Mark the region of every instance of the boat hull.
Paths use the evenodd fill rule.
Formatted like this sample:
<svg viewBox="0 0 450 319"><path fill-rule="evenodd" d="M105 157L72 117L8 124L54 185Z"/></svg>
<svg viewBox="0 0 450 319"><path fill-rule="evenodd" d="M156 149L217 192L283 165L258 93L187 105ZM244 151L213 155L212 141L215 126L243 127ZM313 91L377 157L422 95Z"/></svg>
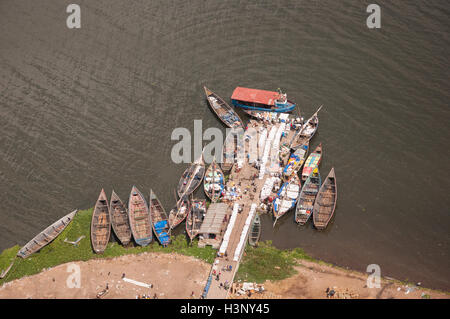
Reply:
<svg viewBox="0 0 450 319"><path fill-rule="evenodd" d="M294 110L296 106L296 104L292 103L291 102L287 103L287 106L281 107L272 107L268 108L252 106L247 105L243 104L236 100L232 100L232 104L236 107L237 107L241 108L245 110L255 111L276 112L283 113L290 112Z"/></svg>

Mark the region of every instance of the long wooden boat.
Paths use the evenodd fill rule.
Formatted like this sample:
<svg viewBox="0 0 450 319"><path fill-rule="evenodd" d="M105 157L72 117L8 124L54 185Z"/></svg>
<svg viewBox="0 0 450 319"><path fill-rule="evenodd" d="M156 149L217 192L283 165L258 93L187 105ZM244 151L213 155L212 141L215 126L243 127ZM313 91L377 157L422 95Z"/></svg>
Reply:
<svg viewBox="0 0 450 319"><path fill-rule="evenodd" d="M210 199L213 203L218 201L222 197L222 193L225 187L224 174L214 159L213 161L206 171L204 178L204 189L205 193Z"/></svg>
<svg viewBox="0 0 450 319"><path fill-rule="evenodd" d="M284 178L288 178L294 174L297 174L300 169L305 161L308 152L309 146L309 141L306 141L306 143L302 145L295 150L290 155L286 165L284 169L283 170L283 176Z"/></svg>
<svg viewBox="0 0 450 319"><path fill-rule="evenodd" d="M192 194L195 190L202 182L205 172L205 164L203 160L203 154L186 169L182 175L179 181L177 189L177 193L180 198L184 195L188 195Z"/></svg>
<svg viewBox="0 0 450 319"><path fill-rule="evenodd" d="M248 241L250 246L256 246L259 240L261 233L261 222L259 214L255 214L255 216L251 225L250 230Z"/></svg>
<svg viewBox="0 0 450 319"><path fill-rule="evenodd" d="M236 107L239 107L245 110L261 111L280 112L290 112L295 108L296 104L294 102L287 100L287 93L282 93L280 89L278 89L278 92L255 89L248 88L242 87L236 87L231 97L232 104Z"/></svg>
<svg viewBox="0 0 450 319"><path fill-rule="evenodd" d="M48 244L61 234L64 229L68 226L75 216L78 210L75 210L61 218L49 226L38 234L18 251L17 256L24 258L28 257L32 254L38 251L42 248Z"/></svg>
<svg viewBox="0 0 450 319"><path fill-rule="evenodd" d="M223 154L221 166L222 170L227 173L231 170L235 162L236 144L236 134L232 131L230 131L226 137L223 144L222 153Z"/></svg>
<svg viewBox="0 0 450 319"><path fill-rule="evenodd" d="M93 211L91 222L91 242L93 249L95 253L99 254L103 253L106 248L110 238L111 230L111 221L110 217L109 206L106 194L103 188L102 189Z"/></svg>
<svg viewBox="0 0 450 319"><path fill-rule="evenodd" d="M191 242L198 234L206 213L206 200L194 199L191 200L192 208L190 212L187 217L186 224L186 231L189 237Z"/></svg>
<svg viewBox="0 0 450 319"><path fill-rule="evenodd" d="M161 203L154 192L150 189L150 196L149 207L152 220L152 227L155 235L161 245L166 246L170 243L170 236L169 231L170 231L168 219L166 212Z"/></svg>
<svg viewBox="0 0 450 319"><path fill-rule="evenodd" d="M322 230L326 228L333 215L335 211L336 204L337 198L337 187L335 173L334 168L332 168L323 183L320 189L316 199L314 203L313 216L314 225L317 229Z"/></svg>
<svg viewBox="0 0 450 319"><path fill-rule="evenodd" d="M319 166L322 158L323 153L322 152L322 143L320 143L312 153L308 156L307 160L306 160L303 168L301 177L302 181L305 181L313 171L313 170Z"/></svg>
<svg viewBox="0 0 450 319"><path fill-rule="evenodd" d="M127 245L131 240L131 230L128 215L127 209L125 205L113 189L110 201L110 215L112 227L117 237L123 245Z"/></svg>
<svg viewBox="0 0 450 319"><path fill-rule="evenodd" d="M300 194L298 200L294 217L296 222L301 225L306 224L310 217L313 213L314 202L321 186L321 179L320 172L316 166L306 181L303 186Z"/></svg>
<svg viewBox="0 0 450 319"><path fill-rule="evenodd" d="M224 124L231 128L244 127L244 123L234 109L230 106L220 97L216 94L204 86L206 97L211 108L219 118Z"/></svg>
<svg viewBox="0 0 450 319"><path fill-rule="evenodd" d="M128 205L128 213L130 226L133 237L136 243L141 246L147 246L153 240L152 233L152 220L151 215L148 208L147 202L143 194L138 190L136 186L133 186L130 195Z"/></svg>
<svg viewBox="0 0 450 319"><path fill-rule="evenodd" d="M273 212L275 220L273 225L274 227L278 219L291 209L295 207L300 191L301 184L300 180L297 175L298 174L293 174L289 179L289 180L283 183L275 198L273 202Z"/></svg>
<svg viewBox="0 0 450 319"><path fill-rule="evenodd" d="M184 196L178 200L175 206L169 213L168 219L169 225L169 229L170 231L180 224L182 222L183 222L190 212L191 210L191 202L189 201L189 197L185 195L186 196Z"/></svg>
<svg viewBox="0 0 450 319"><path fill-rule="evenodd" d="M298 133L292 139L290 147L294 149L295 149L304 144L312 138L315 134L318 128L319 122L318 113L321 109L322 107L321 105L316 112L302 125L302 127Z"/></svg>

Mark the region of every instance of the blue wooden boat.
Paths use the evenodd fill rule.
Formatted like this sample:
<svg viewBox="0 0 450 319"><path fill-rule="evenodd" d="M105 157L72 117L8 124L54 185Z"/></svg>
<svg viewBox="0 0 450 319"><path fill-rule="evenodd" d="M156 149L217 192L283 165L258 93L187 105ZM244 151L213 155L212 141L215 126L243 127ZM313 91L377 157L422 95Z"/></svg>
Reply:
<svg viewBox="0 0 450 319"><path fill-rule="evenodd" d="M152 220L152 227L155 235L158 240L163 246L167 246L170 242L170 237L169 232L170 228L169 226L168 217L164 209L156 195L151 189L150 192L150 199L149 203L150 207L149 206L150 213Z"/></svg>
<svg viewBox="0 0 450 319"><path fill-rule="evenodd" d="M256 111L283 112L291 112L295 108L296 104L288 100L286 93L282 93L280 89L278 89L278 92L254 89L247 88L241 87L237 87L234 91L231 97L232 104L236 107L241 108L245 110Z"/></svg>

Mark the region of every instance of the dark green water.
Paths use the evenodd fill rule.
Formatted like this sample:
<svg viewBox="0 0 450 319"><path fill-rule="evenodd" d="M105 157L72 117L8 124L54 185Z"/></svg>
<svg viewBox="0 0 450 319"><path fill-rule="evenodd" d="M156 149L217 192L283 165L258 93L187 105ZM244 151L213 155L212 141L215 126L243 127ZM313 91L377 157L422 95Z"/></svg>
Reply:
<svg viewBox="0 0 450 319"><path fill-rule="evenodd" d="M203 128L223 127L207 106L202 87L206 85L227 100L237 85L272 90L282 87L307 118L321 103L320 127L310 146L324 143L324 157L320 170L325 176L333 165L336 170L339 196L335 219L326 232L316 232L310 224L302 229L294 224L291 212L273 228L269 216L264 217L262 240L271 239L278 248L302 247L313 256L330 262L364 271L368 264L380 264L382 275L414 281L429 287L450 289L449 146L449 7L446 1L381 1L382 29L372 31L366 27L366 8L370 1L238 1L74 1L81 6L82 29L70 31L65 24L68 1L2 1L0 7L0 249L24 243L56 219L74 209L92 207L102 186L110 193L113 187L124 200L134 183L145 192L152 186L168 210L174 203L173 189L186 165L171 163L170 154L174 142L169 137L176 126L192 130L194 119L203 119Z"/></svg>

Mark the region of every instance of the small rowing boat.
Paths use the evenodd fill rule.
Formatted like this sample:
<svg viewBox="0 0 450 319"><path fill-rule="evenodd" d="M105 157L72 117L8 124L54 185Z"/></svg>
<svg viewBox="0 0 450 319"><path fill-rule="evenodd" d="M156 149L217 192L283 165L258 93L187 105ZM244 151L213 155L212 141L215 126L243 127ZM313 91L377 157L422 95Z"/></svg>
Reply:
<svg viewBox="0 0 450 319"><path fill-rule="evenodd" d="M28 257L32 254L38 251L49 243L61 234L64 229L68 226L75 216L78 210L75 210L61 218L49 226L37 235L25 245L18 251L17 256L24 258Z"/></svg>
<svg viewBox="0 0 450 319"><path fill-rule="evenodd" d="M213 203L218 201L222 196L224 188L224 174L214 159L213 161L206 171L204 178L204 189L205 193L210 199Z"/></svg>
<svg viewBox="0 0 450 319"><path fill-rule="evenodd" d="M91 223L91 241L93 249L95 253L99 254L103 253L106 248L110 238L111 230L111 221L110 217L109 206L106 194L103 188L102 189L93 211Z"/></svg>
<svg viewBox="0 0 450 319"><path fill-rule="evenodd" d="M168 219L169 225L169 229L170 231L180 224L180 223L184 221L184 220L190 212L191 208L191 204L188 197L189 196L184 196L178 200L175 206L169 213Z"/></svg>
<svg viewBox="0 0 450 319"><path fill-rule="evenodd" d="M261 222L259 214L256 213L250 228L249 238L248 239L249 245L253 246L257 246L261 233Z"/></svg>
<svg viewBox="0 0 450 319"><path fill-rule="evenodd" d="M165 210L161 204L155 193L150 189L150 212L152 220L152 225L154 233L161 245L166 246L171 243L170 242L169 227L168 218Z"/></svg>
<svg viewBox="0 0 450 319"><path fill-rule="evenodd" d="M110 202L110 214L112 227L116 235L119 240L123 245L127 245L131 240L131 230L128 215L127 209L125 205L113 189Z"/></svg>
<svg viewBox="0 0 450 319"><path fill-rule="evenodd" d="M306 141L306 143L302 145L295 150L290 155L286 165L283 171L283 176L284 178L288 178L293 174L297 174L304 162L308 152L309 145L309 141Z"/></svg>
<svg viewBox="0 0 450 319"><path fill-rule="evenodd" d="M223 99L216 94L204 86L205 93L209 104L211 108L219 118L224 124L231 128L244 127L243 121L240 118L233 108L226 103Z"/></svg>
<svg viewBox="0 0 450 319"><path fill-rule="evenodd" d="M152 221L148 206L144 196L137 188L136 186L133 186L130 194L128 206L129 221L132 234L136 243L141 246L147 246L152 240L152 229L151 225Z"/></svg>
<svg viewBox="0 0 450 319"><path fill-rule="evenodd" d="M288 181L283 184L278 192L274 201L273 202L273 212L275 219L273 226L274 226L278 219L295 206L300 192L301 183L299 178L298 178L297 174L293 174Z"/></svg>
<svg viewBox="0 0 450 319"><path fill-rule="evenodd" d="M307 179L303 186L300 194L298 200L295 213L295 220L298 224L302 225L306 224L313 212L313 208L315 200L321 185L321 177L318 169L316 166Z"/></svg>
<svg viewBox="0 0 450 319"><path fill-rule="evenodd" d="M321 110L322 106L320 106L316 112L303 124L299 132L292 139L290 147L294 149L295 149L304 144L312 138L315 134L318 128L319 122L318 116L318 112Z"/></svg>
<svg viewBox="0 0 450 319"><path fill-rule="evenodd" d="M191 242L198 234L201 226L203 222L204 217L206 213L206 201L198 199L191 199L192 208L186 219L186 231L189 237Z"/></svg>
<svg viewBox="0 0 450 319"><path fill-rule="evenodd" d="M186 169L182 175L179 181L177 189L177 193L180 198L184 195L188 195L192 194L195 190L202 182L205 172L205 164L203 160L203 154L201 154L199 158Z"/></svg>
<svg viewBox="0 0 450 319"><path fill-rule="evenodd" d="M322 143L320 143L316 148L313 153L310 154L305 162L302 172L301 178L303 182L307 179L314 169L318 167L321 161L322 155Z"/></svg>
<svg viewBox="0 0 450 319"><path fill-rule="evenodd" d="M337 187L335 173L334 168L332 168L329 173L321 187L314 203L313 213L313 217L314 225L317 229L322 230L326 228L333 215L334 214L337 200Z"/></svg>

